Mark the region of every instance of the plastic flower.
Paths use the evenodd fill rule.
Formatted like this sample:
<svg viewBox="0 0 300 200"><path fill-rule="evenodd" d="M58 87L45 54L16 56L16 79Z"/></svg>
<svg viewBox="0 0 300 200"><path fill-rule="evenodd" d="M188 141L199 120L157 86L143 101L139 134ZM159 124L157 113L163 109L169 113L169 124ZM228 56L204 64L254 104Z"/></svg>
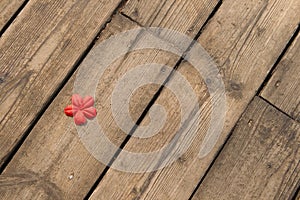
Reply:
<svg viewBox="0 0 300 200"><path fill-rule="evenodd" d="M68 105L64 110L64 111L66 115L74 118L74 121L76 125L82 125L86 123L87 119L93 119L97 114L96 109L92 106L94 106L94 101L93 97L89 96L87 96L84 98L83 98L78 94L74 94L72 97L72 105Z"/></svg>

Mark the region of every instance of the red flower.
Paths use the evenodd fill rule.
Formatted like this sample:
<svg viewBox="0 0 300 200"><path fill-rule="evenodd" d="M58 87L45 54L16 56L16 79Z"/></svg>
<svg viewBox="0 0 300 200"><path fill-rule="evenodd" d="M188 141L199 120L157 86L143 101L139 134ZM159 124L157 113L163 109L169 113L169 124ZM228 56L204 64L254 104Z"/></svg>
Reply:
<svg viewBox="0 0 300 200"><path fill-rule="evenodd" d="M77 94L74 94L72 97L72 105L68 105L64 110L64 111L67 116L74 117L74 121L76 125L82 125L86 123L86 118L89 119L93 119L97 114L96 109L92 106L94 105L94 101L93 97L89 96L87 96L84 98Z"/></svg>

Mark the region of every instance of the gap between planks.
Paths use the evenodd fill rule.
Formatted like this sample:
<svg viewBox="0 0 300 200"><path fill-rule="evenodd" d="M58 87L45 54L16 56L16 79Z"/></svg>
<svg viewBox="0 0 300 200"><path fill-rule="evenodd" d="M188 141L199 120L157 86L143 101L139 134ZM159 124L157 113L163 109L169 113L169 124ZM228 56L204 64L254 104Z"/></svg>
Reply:
<svg viewBox="0 0 300 200"><path fill-rule="evenodd" d="M29 1L30 0L5 0L7 1L3 1L0 3L0 7L4 8L6 10L2 11L1 10L2 19L0 19L0 38L7 29L13 22ZM9 4L14 4L11 6L11 8ZM10 7L8 10L7 7L8 6ZM4 5L2 4L6 4L6 6Z"/></svg>

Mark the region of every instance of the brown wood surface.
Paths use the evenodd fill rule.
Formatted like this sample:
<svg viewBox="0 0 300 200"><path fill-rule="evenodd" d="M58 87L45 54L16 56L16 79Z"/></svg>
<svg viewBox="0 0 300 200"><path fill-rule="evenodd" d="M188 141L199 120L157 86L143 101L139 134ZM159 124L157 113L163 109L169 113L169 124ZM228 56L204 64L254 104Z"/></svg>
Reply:
<svg viewBox="0 0 300 200"><path fill-rule="evenodd" d="M212 161L216 153L253 97L277 59L294 32L299 22L299 15L297 11L300 7L299 1L293 0L287 1L242 1L224 1L219 10L204 30L198 41L212 55L220 69L226 86L227 104L227 114L223 132L216 146L208 156L200 160L197 155L207 127L207 122L210 110L209 99L205 93L205 87L202 80L197 77L188 63L180 65L178 71L186 77L196 91L201 105L205 107L204 113L206 120L199 126L198 135L188 151L177 161L170 166L154 172L137 174L118 171L110 168L93 194L91 199L188 199L200 179L205 173ZM179 124L175 123L178 118L176 110L176 99L165 89L158 98L157 103L162 103L166 110L173 111L165 126L159 133L164 135L141 141L136 138L131 138L125 147L126 150L136 152L147 152L156 150L161 148L162 136L168 142ZM141 18L143 13L138 16Z"/></svg>
<svg viewBox="0 0 300 200"><path fill-rule="evenodd" d="M29 199L61 199L62 195L59 190L55 187L55 185L50 183L46 181L35 174L33 173L27 172L25 173L17 173L12 176L1 175L0 178L0 187L1 199L20 199L24 200ZM16 197L15 194L19 194Z"/></svg>
<svg viewBox="0 0 300 200"><path fill-rule="evenodd" d="M286 54L277 67L269 82L263 90L261 96L286 113L293 118L300 122L300 35L299 33L294 42L290 47L290 48Z"/></svg>
<svg viewBox="0 0 300 200"><path fill-rule="evenodd" d="M67 199L77 197L74 199L81 199L85 196L105 167L105 166L92 157L80 141L71 118L64 116L63 109L70 101L75 74L53 102L32 131L27 139L8 166L4 172L4 175L14 177L15 174L22 173L35 173L38 179L42 179L49 184L54 185L56 192L61 194L63 198ZM174 66L180 57L169 53L158 50L141 50L143 51L133 52L121 58L116 60L104 74L98 86L96 93L96 104L98 112L98 120L101 124L107 135L116 145L120 145L126 136L120 128L115 124L110 110L111 94L118 79L133 67L146 63L159 63ZM122 16L116 14L102 33L96 46L105 39L124 30L136 28L137 24ZM139 113L132 116L135 120L145 108L145 102L147 103L157 89L157 85L153 85L148 88L150 94L145 97L137 95L138 99L131 104L132 113ZM20 192L13 193L11 197L19 197L22 193L27 192L31 193L32 188L28 186L23 188ZM206 7L202 10L208 13L200 19L203 23L213 9L212 6L208 12ZM168 74L160 74L159 80L165 80ZM9 190L2 191L5 196ZM144 38L140 35L140 42ZM136 44L130 42L128 46ZM73 178L69 179L70 174Z"/></svg>
<svg viewBox="0 0 300 200"><path fill-rule="evenodd" d="M217 4L217 0L184 1L176 0L153 1L141 0L130 0L123 6L122 15L111 13L121 1L39 1L31 0L0 39L0 153L0 165L5 160L14 146L27 129L54 92L82 55L105 22L112 17L86 59L90 58L99 44L106 39L126 30L143 26L156 26L177 30L194 38ZM190 63L182 62L176 71L187 79L195 91L200 105L204 108L198 128L198 134L187 152L171 165L161 170L149 173L134 173L118 171L110 168L92 195L91 199L188 199L208 168L239 118L248 105L294 32L299 22L300 1L296 0L275 0L271 2L266 0L223 0L223 4L206 27L198 40L217 63L226 86L227 104L228 111L223 132L212 152L202 160L197 157L199 149L208 128L211 109L210 98L204 81ZM86 149L79 137L72 118L65 116L62 109L70 103L77 71L71 78L38 121L21 147L0 176L0 196L4 199L83 199L103 171L106 166L94 158ZM222 193L210 194L217 186L213 185L215 179L227 197L237 197L239 189L246 192L249 197L281 197L286 200L294 193L299 182L299 124L269 105L257 96L235 130L234 137L230 139L225 148L225 152L217 160L220 164L213 167L194 198L198 198L202 187L207 187L207 198L213 198ZM108 67L99 81L95 95L98 122L109 139L118 147L124 140L127 135L116 123L111 110L111 97L118 80L136 66L151 63L156 63L173 67L180 57L168 52L150 49L144 49L123 55ZM168 89L164 88L155 103L160 104L165 108L168 114L166 123L159 133L150 138L143 139L132 137L126 145L125 150L138 153L159 150L173 138L180 122L180 105L174 94ZM160 86L151 83L133 91L129 107L130 114L134 121L138 120ZM221 171L232 170L221 165L228 159L242 167L233 166L234 173L230 174L233 178L225 181L234 181L228 192L221 179L214 178ZM298 42L295 42L276 70L266 90L274 80L287 59L288 66L295 66L292 62L298 62L295 56ZM141 31L133 41L122 41L129 49L146 41L147 32ZM153 75L161 82L169 75L163 67ZM258 162L257 176L248 181L253 162ZM280 82L294 76L297 71L288 69L287 75L280 74ZM162 42L172 45L172 35L158 35ZM244 149L241 143L247 143L247 154L235 150L235 146ZM148 113L140 124L144 125L151 123ZM259 118L244 120L247 116L251 117L260 112ZM136 84L145 77L135 77ZM238 159L232 155L244 158L249 155L251 159ZM122 104L117 105L122 110L128 108ZM241 133L244 137L237 134L237 130L246 130ZM174 77L167 84L175 84ZM79 69L86 65L84 60ZM284 136L281 130L288 132ZM261 183L265 187L256 187ZM91 64L98 64L91 59ZM244 188L245 183L252 183Z"/></svg>
<svg viewBox="0 0 300 200"><path fill-rule="evenodd" d="M300 124L291 119L263 100L256 96L247 109L234 130L232 135L196 193L193 200L210 200L235 199L239 200L254 199L291 199L299 185L300 175L300 151L299 147L300 141Z"/></svg>
<svg viewBox="0 0 300 200"><path fill-rule="evenodd" d="M120 0L114 0L107 3L98 0L82 1L67 1L63 0L55 1L46 1L32 0L26 6L22 12L0 39L0 88L1 92L0 97L0 166L9 155L13 148L37 116L39 112L56 90L96 36L100 29L107 20L117 6Z"/></svg>
<svg viewBox="0 0 300 200"><path fill-rule="evenodd" d="M4 29L3 28L9 21L14 14L25 1L26 0L1 0L0 3L0 30Z"/></svg>
<svg viewBox="0 0 300 200"><path fill-rule="evenodd" d="M143 26L150 26L155 27L166 28L178 31L186 34L189 36L193 37L197 34L199 30L210 13L211 9L215 7L217 0L162 0L158 1L138 0L130 0L122 10L122 13L129 17Z"/></svg>

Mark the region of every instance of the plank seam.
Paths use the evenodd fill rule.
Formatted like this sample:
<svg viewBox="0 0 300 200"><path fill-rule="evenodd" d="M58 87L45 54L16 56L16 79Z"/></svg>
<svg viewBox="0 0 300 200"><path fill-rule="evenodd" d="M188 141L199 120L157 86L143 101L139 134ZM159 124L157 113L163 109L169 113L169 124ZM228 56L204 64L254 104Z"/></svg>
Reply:
<svg viewBox="0 0 300 200"><path fill-rule="evenodd" d="M121 15L128 19L136 24L141 27L145 27L144 26L135 20L131 17L127 15L123 12L120 12Z"/></svg>
<svg viewBox="0 0 300 200"><path fill-rule="evenodd" d="M290 119L296 122L297 123L299 122L295 121L297 120L293 118L285 112L277 107L272 103L265 98L261 96L259 96L259 97L269 104L269 105L273 107L278 111L283 114Z"/></svg>
<svg viewBox="0 0 300 200"><path fill-rule="evenodd" d="M0 39L4 33L9 27L17 17L19 14L25 7L29 1L30 0L25 0L22 4L17 10L6 23L0 31Z"/></svg>
<svg viewBox="0 0 300 200"><path fill-rule="evenodd" d="M278 65L286 54L295 40L300 31L300 21L299 23L293 34L283 50L279 56L269 72L261 85L257 91L256 95L261 97L261 94L266 85L267 85L272 77L273 74L276 70Z"/></svg>
<svg viewBox="0 0 300 200"><path fill-rule="evenodd" d="M116 7L109 18L106 21L100 28L98 32L92 41L78 59L73 66L61 83L49 98L39 112L22 136L15 146L14 146L12 150L3 160L3 164L0 168L0 176L13 158L25 141L35 126L48 108L52 103L56 97L76 71L82 62L91 50L99 38L99 36L106 27L111 21L113 17L118 11L118 10L124 6L124 0L120 0L122 1Z"/></svg>

